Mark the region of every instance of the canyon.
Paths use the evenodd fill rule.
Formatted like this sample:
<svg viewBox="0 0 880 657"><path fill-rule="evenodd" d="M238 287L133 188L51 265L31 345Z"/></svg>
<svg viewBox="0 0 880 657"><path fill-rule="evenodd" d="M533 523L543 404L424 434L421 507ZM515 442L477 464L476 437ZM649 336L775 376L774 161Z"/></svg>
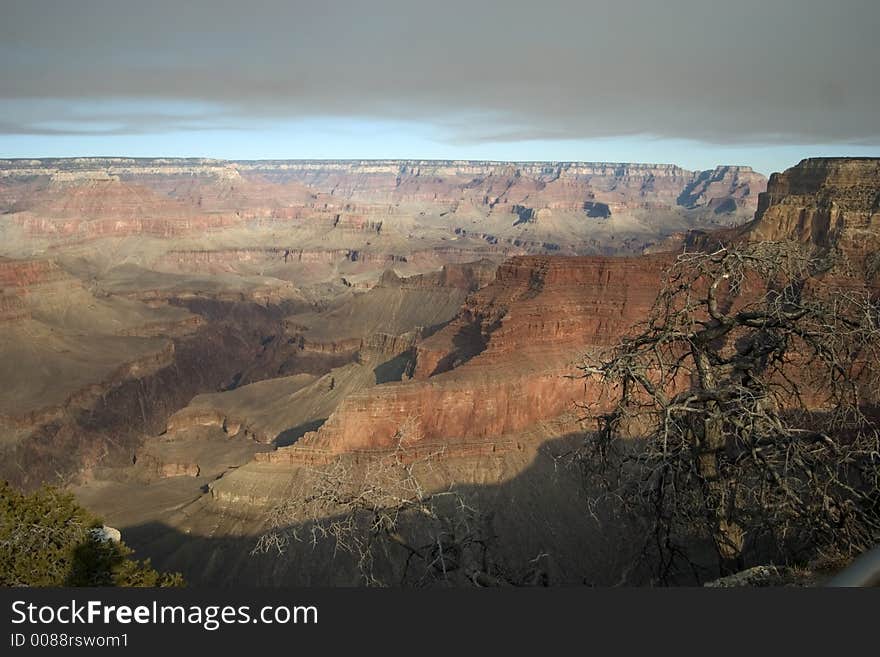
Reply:
<svg viewBox="0 0 880 657"><path fill-rule="evenodd" d="M491 513L501 558L513 563L548 553L552 583L608 582L627 555L616 549L614 529L599 532L586 516L576 474L556 466L589 427L582 406L600 395L577 375L584 352L612 347L650 311L665 270L679 252L733 240L791 240L850 253L877 290L880 237L880 159L810 159L767 180L747 167L725 166L695 173L672 165L429 161L242 161L106 158L65 160L0 160L0 375L5 391L0 402L2 477L26 488L49 482L68 486L158 567L181 570L194 583L358 584L357 564L325 546L293 545L285 555L251 554L272 507L308 485L315 472L343 462L356 471L387 455L418 465L425 490L455 489L475 507Z"/></svg>
<svg viewBox="0 0 880 657"><path fill-rule="evenodd" d="M56 160L0 160L0 312L4 383L10 384L0 406L3 446L16 456L3 459L3 475L21 483L38 484L51 472L62 480L79 476L113 452L118 458L133 458L130 448L175 410L153 396L173 398L176 407L197 392L212 392L280 376L319 375L357 360L362 350L397 358L454 316L466 294L489 282L496 266L510 256L530 254L635 253L656 240L693 226L740 224L756 203L765 179L746 167L722 167L694 173L671 165L425 161L281 161L235 162L200 159L75 158ZM161 379L165 392L138 393L123 406L138 409L139 427L107 425L104 429L133 435L132 440L89 439L82 423L98 427L99 406L113 416L119 403L107 397ZM210 360L200 350L212 344L217 356L204 369L196 363ZM180 376L181 386L167 384L169 376ZM57 444L59 460L45 456Z"/></svg>

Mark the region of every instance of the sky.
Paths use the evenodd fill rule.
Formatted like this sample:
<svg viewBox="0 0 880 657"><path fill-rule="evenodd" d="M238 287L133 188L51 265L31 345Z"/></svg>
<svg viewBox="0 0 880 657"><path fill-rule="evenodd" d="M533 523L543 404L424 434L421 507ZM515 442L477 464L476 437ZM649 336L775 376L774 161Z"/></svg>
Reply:
<svg viewBox="0 0 880 657"><path fill-rule="evenodd" d="M880 155L880 3L876 0L663 0L467 0L310 0L149 0L0 0L0 157L127 156L197 156L236 159L385 158L668 162L699 170L722 164L750 165L764 173L782 170L809 156Z"/></svg>

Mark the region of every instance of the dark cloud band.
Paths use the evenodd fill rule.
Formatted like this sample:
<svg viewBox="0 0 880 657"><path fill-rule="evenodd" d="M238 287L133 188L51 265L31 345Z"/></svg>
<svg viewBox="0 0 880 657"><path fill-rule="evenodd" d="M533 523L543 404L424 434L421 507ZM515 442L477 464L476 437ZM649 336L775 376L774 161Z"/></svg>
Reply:
<svg viewBox="0 0 880 657"><path fill-rule="evenodd" d="M112 116L52 116L53 101L99 103L106 99L147 99L159 103L198 102L217 107L224 126L243 128L258 122L325 116L408 119L432 123L450 143L588 138L640 134L715 142L868 143L880 141L880 87L875 69L880 57L880 4L874 0L739 0L735 3L682 0L625 0L518 2L412 2L346 0L333 2L154 0L150 2L6 0L0 30L0 99L30 106L29 111L3 110L0 131L9 134L74 134L104 130L109 134L217 127L218 116L156 117L129 111ZM119 125L95 129L94 123L109 120ZM65 128L46 126L46 121L65 121ZM42 123L31 114L42 105Z"/></svg>

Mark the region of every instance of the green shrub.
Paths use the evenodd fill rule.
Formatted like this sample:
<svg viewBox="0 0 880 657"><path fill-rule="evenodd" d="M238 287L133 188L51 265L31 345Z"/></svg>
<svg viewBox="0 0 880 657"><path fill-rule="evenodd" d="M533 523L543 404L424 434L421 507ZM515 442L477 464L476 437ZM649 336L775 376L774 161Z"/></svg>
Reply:
<svg viewBox="0 0 880 657"><path fill-rule="evenodd" d="M93 530L102 528L102 522L77 504L72 495L53 487L45 487L30 494L22 494L4 482L0 482L0 586L105 586L152 587L183 586L183 579L179 573L160 573L151 567L149 560L141 561L132 558L132 550L123 543L100 539L93 535Z"/></svg>

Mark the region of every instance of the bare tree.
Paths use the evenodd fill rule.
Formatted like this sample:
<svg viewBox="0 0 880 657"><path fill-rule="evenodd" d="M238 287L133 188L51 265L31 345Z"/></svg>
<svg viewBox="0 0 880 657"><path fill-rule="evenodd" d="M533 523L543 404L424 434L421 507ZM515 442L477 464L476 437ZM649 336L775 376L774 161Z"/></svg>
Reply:
<svg viewBox="0 0 880 657"><path fill-rule="evenodd" d="M640 553L663 582L688 565L699 580L707 573L696 570L702 547L715 554L721 573L732 572L757 559L844 559L880 541L880 457L876 410L880 340L877 304L859 277L849 272L840 253L812 253L796 243L762 243L728 246L711 253L684 253L671 266L648 319L612 350L586 355L581 370L595 396L585 407L596 423L578 459L594 484L605 492L594 500L645 523L645 543Z"/></svg>
<svg viewBox="0 0 880 657"><path fill-rule="evenodd" d="M258 540L251 553L285 553L293 542L310 544L314 548L323 544L354 558L363 583L369 586L396 584L419 586L441 584L487 586L536 583L541 579L540 559L515 572L502 566L496 559L493 548L497 539L492 526L492 515L475 509L452 484L444 490L429 492L422 482L429 477L444 448L427 452L414 446L419 440L418 422L409 417L397 431L395 448L384 453L354 458L342 454L325 467L310 469L295 493L273 508L268 519L269 528Z"/></svg>

